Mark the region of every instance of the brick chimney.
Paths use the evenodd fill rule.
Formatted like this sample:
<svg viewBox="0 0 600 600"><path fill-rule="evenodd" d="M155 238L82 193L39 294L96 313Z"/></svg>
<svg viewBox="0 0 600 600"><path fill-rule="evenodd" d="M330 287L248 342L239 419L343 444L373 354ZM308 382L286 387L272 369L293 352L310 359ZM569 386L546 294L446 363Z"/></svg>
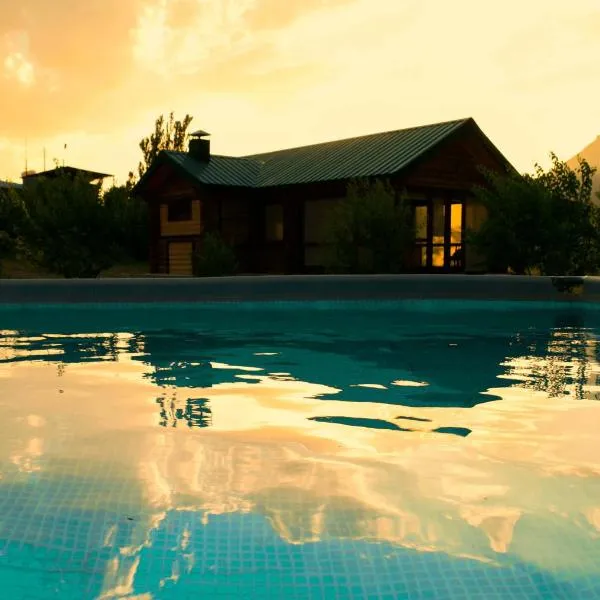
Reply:
<svg viewBox="0 0 600 600"><path fill-rule="evenodd" d="M200 162L204 162L206 163L210 161L210 140L205 138L210 135L207 131L199 130L190 134L190 139L188 152L191 157Z"/></svg>

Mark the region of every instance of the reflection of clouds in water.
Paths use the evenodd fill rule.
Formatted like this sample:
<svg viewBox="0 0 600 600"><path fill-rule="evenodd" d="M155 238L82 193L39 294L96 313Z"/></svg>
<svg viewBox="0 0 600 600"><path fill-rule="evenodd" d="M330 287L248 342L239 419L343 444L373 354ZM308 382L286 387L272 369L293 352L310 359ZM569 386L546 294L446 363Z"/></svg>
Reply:
<svg viewBox="0 0 600 600"><path fill-rule="evenodd" d="M287 347L264 355L224 343L219 350L198 346L192 335L178 353L176 333L168 337L170 347L154 358L143 335L62 337L30 336L14 345L28 358L17 363L16 353L3 368L5 435L0 438L0 456L19 457L12 465L26 475L34 463L48 481L83 481L87 472L105 473L104 484L110 492L84 496L59 494L57 502L94 511L121 505L133 514L131 523L119 522L114 533L101 537L110 551L105 570L104 594L132 594L145 551L157 550L176 513L189 510L189 524L182 524L169 572L160 575L166 587L191 571L195 558L185 549L197 545L201 531L195 517L208 525L210 518L238 513L264 516L281 538L292 544L338 539L386 542L402 547L441 552L499 563L503 555L548 569L567 570L578 561L583 571L600 561L598 505L600 463L595 449L600 405L585 399L597 366L592 332L555 330L545 339L537 332L524 334L506 351L477 358L487 368L478 377L490 383L478 391L494 398L472 407L413 405L379 400L398 386L406 395L423 394L424 402L446 387L456 396L468 391L471 362L440 373L435 368L444 357L441 347L424 342L411 357L439 352L415 372L403 367L401 347L391 353L401 366L394 373L389 361L365 363L351 346L339 360L331 353L312 379L298 376L311 370L311 352ZM70 360L59 384L64 392L56 402L57 370L39 358L50 343ZM1 463L2 486L18 477ZM277 359L289 362L284 376L269 362ZM462 339L467 355L485 347ZM471 431L467 438L442 432L460 428ZM362 385L359 402L350 395L352 385ZM328 383L328 368L332 366L334 383ZM392 424L394 428L376 428L376 423ZM23 397L18 407L7 399ZM312 365L324 355L312 353Z"/></svg>

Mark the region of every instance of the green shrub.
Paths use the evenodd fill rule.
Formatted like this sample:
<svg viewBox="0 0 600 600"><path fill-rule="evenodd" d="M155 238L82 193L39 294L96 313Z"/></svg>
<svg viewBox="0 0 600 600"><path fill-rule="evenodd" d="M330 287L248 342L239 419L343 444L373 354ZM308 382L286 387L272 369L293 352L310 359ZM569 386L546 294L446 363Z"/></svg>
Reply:
<svg viewBox="0 0 600 600"><path fill-rule="evenodd" d="M126 185L111 188L105 191L102 200L112 219L112 238L122 253L122 261L147 261L149 246L149 226L148 209L145 201L131 194L130 188Z"/></svg>
<svg viewBox="0 0 600 600"><path fill-rule="evenodd" d="M0 189L0 259L3 258L13 257L16 253L19 230L23 223L24 214L22 201L18 191L14 189Z"/></svg>
<svg viewBox="0 0 600 600"><path fill-rule="evenodd" d="M535 175L501 174L483 171L488 185L474 188L476 199L487 209L487 217L479 230L467 232L467 239L486 259L488 270L505 272L509 270L517 274L568 275L597 274L600 268L600 210L592 203L592 189L594 169L582 158L576 170L572 170L552 153L552 168L546 173L537 165Z"/></svg>
<svg viewBox="0 0 600 600"><path fill-rule="evenodd" d="M114 264L118 256L118 249L113 239L112 220L110 213L101 201L99 186L89 184L85 179L78 177L72 179L65 176L60 176L52 179L41 179L25 186L20 193L23 199L24 216L20 232L20 240L23 253L31 262L51 272L68 278L97 277L100 272Z"/></svg>
<svg viewBox="0 0 600 600"><path fill-rule="evenodd" d="M330 272L347 273L400 273L408 266L408 256L414 242L414 226L411 208L407 200L402 196L386 181L378 180L371 182L367 180L352 181L348 186L346 198L338 205L333 214L331 230L332 248L332 257L329 267Z"/></svg>
<svg viewBox="0 0 600 600"><path fill-rule="evenodd" d="M236 274L238 266L236 256L233 248L226 243L218 233L205 233L202 238L200 249L194 253L192 258L193 272L195 276L204 277L223 276Z"/></svg>

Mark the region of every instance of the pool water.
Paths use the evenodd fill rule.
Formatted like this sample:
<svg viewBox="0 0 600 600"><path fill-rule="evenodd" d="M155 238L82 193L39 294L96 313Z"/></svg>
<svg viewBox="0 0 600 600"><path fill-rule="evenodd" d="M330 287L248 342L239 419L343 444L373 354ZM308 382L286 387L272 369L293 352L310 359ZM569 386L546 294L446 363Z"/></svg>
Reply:
<svg viewBox="0 0 600 600"><path fill-rule="evenodd" d="M187 598L286 599L600 599L600 399L598 349L600 309L587 304L432 302L289 303L200 305L4 307L0 316L0 598L179 599Z"/></svg>

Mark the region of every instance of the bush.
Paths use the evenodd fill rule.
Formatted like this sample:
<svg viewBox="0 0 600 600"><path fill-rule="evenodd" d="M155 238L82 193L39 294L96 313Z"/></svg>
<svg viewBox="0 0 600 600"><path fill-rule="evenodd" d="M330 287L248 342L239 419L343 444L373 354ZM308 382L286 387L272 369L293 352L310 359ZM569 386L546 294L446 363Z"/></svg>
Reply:
<svg viewBox="0 0 600 600"><path fill-rule="evenodd" d="M207 277L233 275L237 272L238 265L234 250L225 242L219 234L215 233L205 233L202 238L200 249L194 253L192 258L193 274L200 277Z"/></svg>
<svg viewBox="0 0 600 600"><path fill-rule="evenodd" d="M332 230L333 256L330 267L332 272L353 273L398 273L406 268L409 254L414 242L414 227L412 211L408 202L403 196L399 196L389 183L379 180L372 183L366 180L350 182L347 189L347 196L339 205L332 216Z"/></svg>
<svg viewBox="0 0 600 600"><path fill-rule="evenodd" d="M15 255L17 247L17 241L19 230L22 225L24 216L23 205L18 191L14 189L0 189L0 259Z"/></svg>
<svg viewBox="0 0 600 600"><path fill-rule="evenodd" d="M147 261L148 257L149 243L149 233L148 210L146 203L142 199L131 195L128 186L116 186L107 190L103 196L103 202L111 216L112 224L112 238L121 251L123 260Z"/></svg>
<svg viewBox="0 0 600 600"><path fill-rule="evenodd" d="M21 191L23 200L24 216L20 236L24 253L31 262L51 272L68 277L97 277L101 271L115 264L119 251L113 240L111 215L101 200L99 186L92 185L79 176L73 179L63 175L52 179L41 179L25 186Z"/></svg>
<svg viewBox="0 0 600 600"><path fill-rule="evenodd" d="M594 170L582 159L578 171L572 171L552 153L553 167L546 173L537 165L535 175L499 174L483 171L488 185L474 189L476 198L487 210L487 218L478 231L468 231L467 238L485 258L489 269L495 271L512 271L517 274L532 274L538 272L543 275L580 275L597 273L600 266L600 210L592 202L592 178Z"/></svg>

